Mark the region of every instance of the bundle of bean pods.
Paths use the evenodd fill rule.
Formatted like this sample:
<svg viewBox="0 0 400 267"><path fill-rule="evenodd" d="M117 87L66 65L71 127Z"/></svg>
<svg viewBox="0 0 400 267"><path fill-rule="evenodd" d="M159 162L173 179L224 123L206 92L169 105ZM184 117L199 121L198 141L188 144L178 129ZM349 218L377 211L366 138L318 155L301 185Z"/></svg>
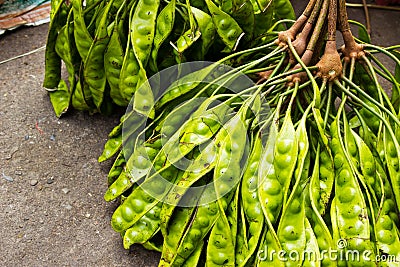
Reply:
<svg viewBox="0 0 400 267"><path fill-rule="evenodd" d="M53 0L46 52L44 87L48 89L51 101L57 116L61 116L71 106L76 109L109 114L117 106L126 107L137 88L149 77L160 70L173 65L187 61L210 60L217 60L233 51L263 44L263 36L268 28L280 18L295 19L294 12L289 0L269 1L261 0L253 1L245 0L225 1L222 7L210 0L185 1L173 0L169 1L121 0L74 0L70 1L60 0ZM62 73L62 61L68 73L68 79L64 80Z"/></svg>
<svg viewBox="0 0 400 267"><path fill-rule="evenodd" d="M72 103L84 103L87 91L94 106L101 111L107 95L117 104L128 105L128 99L132 97L126 113L111 133L99 161L114 159L108 178L109 187L105 195L106 201L121 200L111 219L112 228L121 234L125 249L137 244L161 253L160 266L398 266L400 260L399 219L400 195L400 59L399 46L384 48L370 44L369 37L362 25L358 24L358 38L352 37L344 0L311 0L297 21L284 20L268 23L259 38L250 38L240 47L248 32L245 24L236 23L235 8L251 4L253 17L275 15L279 1L269 1L263 5L256 1L223 1L168 1L155 18L155 34L152 48L145 52L131 47L141 47L141 40L129 29L127 48L123 62L129 57L135 58L138 67L130 69L122 63L122 67L105 71L106 85L101 95L90 89L90 76L84 73L93 63L96 82L110 52L103 43L104 61L89 60L91 54L103 40L102 33L112 33L108 46L118 38L119 20L128 16L130 21L144 17L142 7L156 2L140 1L130 8L119 8L113 24L103 23L107 16L98 16L97 26L96 37L86 44L88 53L73 77L79 77L72 92ZM168 14L185 12L189 19L189 36L182 25L172 24L182 33L169 52L160 56L163 44L157 47L160 36L169 23L158 26L160 21L172 18ZM73 0L66 36L85 39L76 28L86 24L84 15L96 11L88 6L85 11ZM215 39L210 47L218 53L205 52L206 34L197 14L203 14L213 25ZM217 57L217 63L191 65L183 62L198 59L208 59L204 54ZM390 70L381 62L382 56L394 62L396 70ZM106 72L113 73L117 69L118 91ZM193 42L199 44L188 54L178 52ZM99 14L105 14L116 8L111 0ZM343 36L344 46L337 50L336 31ZM226 57L217 56L221 49L227 51ZM143 25L136 22L133 26L139 32ZM148 55L146 68L141 60ZM229 38L228 32L235 32L235 38ZM177 62L183 63L176 67L168 68ZM137 87L123 87L125 82Z"/></svg>

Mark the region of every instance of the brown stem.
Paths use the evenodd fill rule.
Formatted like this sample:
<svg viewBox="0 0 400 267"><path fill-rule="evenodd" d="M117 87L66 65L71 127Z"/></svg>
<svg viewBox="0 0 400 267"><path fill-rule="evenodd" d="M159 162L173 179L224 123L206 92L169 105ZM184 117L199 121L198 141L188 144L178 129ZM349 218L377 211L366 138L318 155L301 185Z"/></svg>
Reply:
<svg viewBox="0 0 400 267"><path fill-rule="evenodd" d="M345 0L339 0L339 6L338 11L339 9L338 22L338 27L343 37L344 42L344 46L342 46L341 51L344 57L345 62L346 61L350 61L352 59L350 58L360 59L365 53L362 45L356 43L352 34L348 20Z"/></svg>
<svg viewBox="0 0 400 267"><path fill-rule="evenodd" d="M310 15L306 24L299 35L296 38L293 42L293 46L295 49L298 55L302 56L305 51L307 46L307 42L310 34L313 29L314 24L320 12L323 0L313 0L316 2L315 6ZM294 64L295 63L295 59L291 53L290 52L291 57L290 58L290 62Z"/></svg>
<svg viewBox="0 0 400 267"><path fill-rule="evenodd" d="M336 41L336 32L337 14L337 0L330 0L329 10L328 21L328 36L327 40L330 41Z"/></svg>
<svg viewBox="0 0 400 267"><path fill-rule="evenodd" d="M305 17L310 17L311 12L314 10L314 7L317 1L317 0L310 0L307 5L304 11L303 10L303 15L307 16ZM319 1L321 0L318 0Z"/></svg>
<svg viewBox="0 0 400 267"><path fill-rule="evenodd" d="M312 13L315 9L315 4L318 0L310 0L307 5L303 13L288 30L279 33L278 35L278 39L277 44L281 46L283 46L287 45L287 41L289 38L292 42L294 40L297 34L303 27Z"/></svg>
<svg viewBox="0 0 400 267"><path fill-rule="evenodd" d="M307 46L307 50L309 50L313 51L317 42L324 24L328 11L329 4L329 0L324 0L321 10L312 35L310 40Z"/></svg>

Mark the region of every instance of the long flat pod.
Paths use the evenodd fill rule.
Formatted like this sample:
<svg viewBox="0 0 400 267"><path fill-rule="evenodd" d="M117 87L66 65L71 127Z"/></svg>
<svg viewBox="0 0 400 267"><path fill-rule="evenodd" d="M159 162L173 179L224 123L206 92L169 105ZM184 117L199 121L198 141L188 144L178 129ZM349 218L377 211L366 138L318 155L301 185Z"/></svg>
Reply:
<svg viewBox="0 0 400 267"><path fill-rule="evenodd" d="M57 87L61 78L61 58L57 53L55 49L56 41L58 34L59 29L65 24L66 16L65 4L64 1L54 1L52 4L51 14L52 18L50 22L47 38L46 44L45 57L45 75L43 83L43 87L50 89L53 89Z"/></svg>
<svg viewBox="0 0 400 267"><path fill-rule="evenodd" d="M100 23L96 29L95 37L89 50L85 61L84 62L84 76L92 95L94 103L99 110L102 108L103 101L105 93L106 85L106 77L104 67L104 53L107 47L110 38L107 31L109 11L113 4L113 0L107 4L101 17Z"/></svg>
<svg viewBox="0 0 400 267"><path fill-rule="evenodd" d="M238 24L232 17L217 6L216 6L212 0L206 0L206 3L211 14L214 24L216 27L218 34L222 40L230 50L234 51L236 48L240 40L244 33Z"/></svg>
<svg viewBox="0 0 400 267"><path fill-rule="evenodd" d="M85 61L87 57L88 53L93 41L93 39L88 30L85 23L83 15L82 4L82 0L72 0L73 11L74 17L74 33L76 45L78 52L80 55L82 59L82 61Z"/></svg>

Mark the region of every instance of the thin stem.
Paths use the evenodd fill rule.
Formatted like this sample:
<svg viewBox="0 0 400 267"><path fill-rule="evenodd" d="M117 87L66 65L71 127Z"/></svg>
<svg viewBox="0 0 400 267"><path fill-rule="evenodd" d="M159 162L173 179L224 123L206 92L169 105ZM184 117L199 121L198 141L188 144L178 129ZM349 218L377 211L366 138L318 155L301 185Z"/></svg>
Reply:
<svg viewBox="0 0 400 267"><path fill-rule="evenodd" d="M329 4L329 0L324 0L316 25L315 25L313 33L307 47L307 50L314 51L315 47L321 32L326 19L326 17L328 13Z"/></svg>
<svg viewBox="0 0 400 267"><path fill-rule="evenodd" d="M330 0L329 10L328 19L328 41L335 41L336 39L336 31L337 13L337 0Z"/></svg>
<svg viewBox="0 0 400 267"><path fill-rule="evenodd" d="M371 4L366 4L367 8L380 9L392 11L400 11L400 9L399 7L391 6L386 6ZM357 8L364 8L364 4L352 3L346 3L347 8L348 7Z"/></svg>
<svg viewBox="0 0 400 267"><path fill-rule="evenodd" d="M371 33L371 29L370 18L367 4L366 0L362 0L362 3L364 11L366 22L366 27L369 34Z"/></svg>
<svg viewBox="0 0 400 267"><path fill-rule="evenodd" d="M393 119L396 124L400 126L400 122L398 118L385 107L383 106L378 102L367 94L360 88L350 80L346 77L342 77L343 81L344 80L370 101L384 111ZM378 117L383 121L383 117L374 110L374 109L367 105L359 98L355 95L349 90L340 83L339 81L335 80L335 84L345 93L355 100L361 104L372 113ZM384 122L386 127L386 122Z"/></svg>

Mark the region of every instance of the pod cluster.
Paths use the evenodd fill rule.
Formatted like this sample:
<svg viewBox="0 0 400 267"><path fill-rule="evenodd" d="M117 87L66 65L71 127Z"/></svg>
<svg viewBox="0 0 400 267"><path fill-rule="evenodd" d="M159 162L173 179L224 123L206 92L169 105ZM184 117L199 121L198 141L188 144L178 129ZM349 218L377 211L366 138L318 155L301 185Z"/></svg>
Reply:
<svg viewBox="0 0 400 267"><path fill-rule="evenodd" d="M359 25L359 38L353 38L343 0L311 0L303 14L287 29L288 20L276 21L280 18L290 18L291 10L285 1L171 1L99 2L85 5L72 0L72 6L52 17L54 21L66 17L67 25L56 31L61 43L74 44L75 52L62 57L67 68L79 66L69 77L70 88L59 77L57 64L51 65L45 75L59 88L49 94L54 104L63 101L83 109L102 111L106 103L126 106L132 98L126 113L110 134L99 161L115 160L108 175L108 188L104 196L106 201L121 201L111 218L112 229L121 234L126 250L137 244L160 253L160 266L398 266L400 261L399 217L400 199L400 46L383 48L372 44L364 27ZM195 59L211 59L219 62L176 76L172 74L164 91L151 80L162 79L162 75L147 79L151 74L177 63ZM342 33L345 45L340 49L336 49L336 29ZM394 63L395 69L388 68L380 60L382 54ZM260 19L273 18L276 22L255 27ZM56 46L46 53L61 54L68 49ZM64 58L80 58L79 64L68 64ZM120 59L118 65L109 60L118 54ZM92 57L104 49L100 61ZM105 90L97 90L90 86L104 85ZM87 40L78 44L70 40ZM90 25L96 29L93 36ZM62 2L58 6L69 7Z"/></svg>
<svg viewBox="0 0 400 267"><path fill-rule="evenodd" d="M118 106L126 107L140 85L149 77L165 68L188 61L215 61L235 51L262 44L267 29L280 18L294 19L294 12L289 0L269 1L257 1L243 0L215 2L211 0L186 1L182 0L161 1L131 0L75 0L71 1L53 0L45 56L45 75L43 85L48 90L56 115L60 116L71 107L75 109L109 114ZM61 71L64 64L69 78L64 79Z"/></svg>

